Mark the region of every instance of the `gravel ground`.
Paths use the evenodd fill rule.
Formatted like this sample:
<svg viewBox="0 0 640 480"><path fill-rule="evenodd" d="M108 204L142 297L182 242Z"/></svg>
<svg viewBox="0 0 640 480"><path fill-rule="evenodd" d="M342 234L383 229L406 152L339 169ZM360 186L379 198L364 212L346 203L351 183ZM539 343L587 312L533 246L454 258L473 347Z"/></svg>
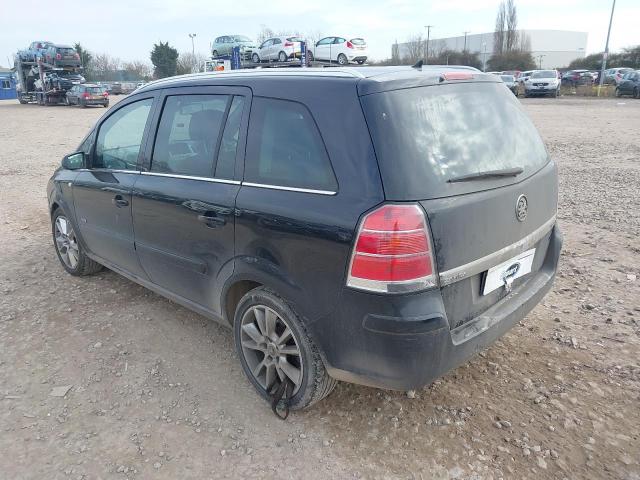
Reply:
<svg viewBox="0 0 640 480"><path fill-rule="evenodd" d="M574 478L640 479L640 192L640 102L629 99L562 99L523 100L560 169L559 221L566 239L555 288L533 312L493 347L409 399L409 395L341 383L330 397L309 411L293 413L285 423L275 418L244 377L234 351L231 332L108 271L81 280L65 274L53 252L44 186L63 154L71 152L104 109L21 105L9 100L0 103L0 445L0 479L372 478L483 478Z"/></svg>

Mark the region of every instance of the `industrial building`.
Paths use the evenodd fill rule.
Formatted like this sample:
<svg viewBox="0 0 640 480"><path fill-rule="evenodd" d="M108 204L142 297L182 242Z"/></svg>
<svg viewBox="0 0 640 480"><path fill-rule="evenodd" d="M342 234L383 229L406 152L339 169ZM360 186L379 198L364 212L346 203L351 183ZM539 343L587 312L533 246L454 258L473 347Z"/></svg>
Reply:
<svg viewBox="0 0 640 480"><path fill-rule="evenodd" d="M585 56L588 36L588 32L581 32L558 30L519 30L520 39L524 34L529 39L531 52L539 68L558 68L567 67L571 61ZM433 52L445 49L460 51L464 50L466 40L466 47L469 52L478 52L481 60L485 66L493 52L494 32L477 34L470 34L460 36L444 38L431 38L429 49ZM398 44L397 48L400 59L407 54L407 44Z"/></svg>
<svg viewBox="0 0 640 480"><path fill-rule="evenodd" d="M12 71L8 69L0 68L0 100L11 99L17 98L16 89L16 83L15 78Z"/></svg>

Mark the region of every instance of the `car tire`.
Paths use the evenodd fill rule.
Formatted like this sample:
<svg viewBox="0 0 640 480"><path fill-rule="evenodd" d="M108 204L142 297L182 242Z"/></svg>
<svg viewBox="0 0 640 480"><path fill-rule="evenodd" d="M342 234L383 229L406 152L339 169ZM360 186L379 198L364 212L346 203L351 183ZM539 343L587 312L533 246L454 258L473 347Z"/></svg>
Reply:
<svg viewBox="0 0 640 480"><path fill-rule="evenodd" d="M621 93L618 86L617 88L616 86L615 91L615 97L619 98L621 97Z"/></svg>
<svg viewBox="0 0 640 480"><path fill-rule="evenodd" d="M259 394L267 400L271 400L270 393L284 379L296 378L289 402L289 409L297 410L309 407L329 395L337 385L337 381L328 375L318 350L308 335L302 321L291 305L276 293L264 287L258 287L244 295L238 304L234 317L234 336L236 349L246 376ZM291 353L282 354L284 348Z"/></svg>
<svg viewBox="0 0 640 480"><path fill-rule="evenodd" d="M61 208L57 208L53 213L51 217L53 242L59 260L64 269L70 274L76 276L83 276L96 273L103 269L102 265L94 261L87 256L82 245L78 242L73 225L68 219Z"/></svg>
<svg viewBox="0 0 640 480"><path fill-rule="evenodd" d="M287 60L287 55L284 51L280 51L278 55L278 61L281 62L286 62Z"/></svg>
<svg viewBox="0 0 640 480"><path fill-rule="evenodd" d="M82 108L87 108L87 106L86 102L82 101L80 101L79 104Z"/></svg>
<svg viewBox="0 0 640 480"><path fill-rule="evenodd" d="M214 59L218 57L218 53L217 50L213 50L212 54L212 58L214 58Z"/></svg>
<svg viewBox="0 0 640 480"><path fill-rule="evenodd" d="M640 89L637 87L636 86L633 90L633 98L639 99L640 97Z"/></svg>
<svg viewBox="0 0 640 480"><path fill-rule="evenodd" d="M314 56L312 51L308 51L307 54L309 61L314 61Z"/></svg>
<svg viewBox="0 0 640 480"><path fill-rule="evenodd" d="M357 60L357 64L359 65L363 65L365 62L365 60Z"/></svg>
<svg viewBox="0 0 640 480"><path fill-rule="evenodd" d="M344 66L348 64L349 63L347 58L346 55L342 54L338 54L337 61L339 65Z"/></svg>
<svg viewBox="0 0 640 480"><path fill-rule="evenodd" d="M255 64L261 63L260 57L259 57L257 53L255 53L252 55L252 59L253 63L257 63Z"/></svg>
<svg viewBox="0 0 640 480"><path fill-rule="evenodd" d="M103 106L104 108L108 108L109 104L108 102L104 103Z"/></svg>

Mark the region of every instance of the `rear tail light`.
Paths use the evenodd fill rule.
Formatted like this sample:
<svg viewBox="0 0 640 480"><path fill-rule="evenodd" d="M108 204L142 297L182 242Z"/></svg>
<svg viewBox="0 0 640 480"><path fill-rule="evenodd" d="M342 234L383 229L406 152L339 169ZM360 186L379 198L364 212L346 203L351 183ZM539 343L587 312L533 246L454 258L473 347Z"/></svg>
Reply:
<svg viewBox="0 0 640 480"><path fill-rule="evenodd" d="M351 260L347 282L347 286L363 290L386 293L402 293L420 290L436 286L435 268L425 216L421 208L414 203L404 205L384 205L365 216L359 228Z"/></svg>
<svg viewBox="0 0 640 480"><path fill-rule="evenodd" d="M464 72L447 72L442 75L442 78L447 81L458 80L469 80L473 79L473 75L472 73Z"/></svg>
<svg viewBox="0 0 640 480"><path fill-rule="evenodd" d="M86 92L82 94L82 97L86 99L90 98L90 94Z"/></svg>
<svg viewBox="0 0 640 480"><path fill-rule="evenodd" d="M56 55L56 59L60 60L62 58L61 54L57 53Z"/></svg>
<svg viewBox="0 0 640 480"><path fill-rule="evenodd" d="M353 42L347 41L346 44L347 48L352 48L350 49L354 48L353 44L351 43Z"/></svg>
<svg viewBox="0 0 640 480"><path fill-rule="evenodd" d="M78 53L75 53L74 56L75 59L80 59L80 57Z"/></svg>
<svg viewBox="0 0 640 480"><path fill-rule="evenodd" d="M288 41L284 43L284 47L293 47L293 43Z"/></svg>
<svg viewBox="0 0 640 480"><path fill-rule="evenodd" d="M104 91L103 94L104 97L108 97L109 95L108 91Z"/></svg>

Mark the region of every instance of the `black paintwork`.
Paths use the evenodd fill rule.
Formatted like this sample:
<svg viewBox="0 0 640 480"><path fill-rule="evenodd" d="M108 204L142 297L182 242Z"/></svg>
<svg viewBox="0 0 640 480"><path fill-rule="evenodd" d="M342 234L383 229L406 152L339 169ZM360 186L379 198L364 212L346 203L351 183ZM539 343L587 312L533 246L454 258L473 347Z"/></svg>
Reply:
<svg viewBox="0 0 640 480"><path fill-rule="evenodd" d="M356 229L361 216L385 201L384 187L358 93L380 91L391 86L442 82L428 67L421 72L400 67L396 70L354 68L304 74L266 73L185 76L149 84L114 107L102 118L132 101L153 96L154 101L138 161L138 170L127 173L91 170L92 151L87 156L87 168L79 171L57 170L48 185L49 206L62 208L77 228L82 243L89 255L133 280L218 321L230 323L225 307L227 296L237 283L247 280L268 286L292 304L302 317L331 374L340 379L389 388L413 388L426 383L494 340L531 309L550 287L555 271L561 241L556 228L540 258L539 267L527 280L514 285L519 295L510 295L483 307L501 322L460 345L453 344L462 327L467 332L486 321L481 314L453 331L447 300L439 289L407 295L370 294L344 287ZM246 99L234 178L231 183L152 175L148 174L154 139L163 99L167 94L193 91L242 94ZM242 185L250 102L255 95L298 101L307 106L319 128L338 181L338 189L332 196ZM466 196L422 202L434 232L441 240L451 231L474 240L471 245L456 237L436 243L437 266L448 268L493 251L526 234L555 211L555 169L554 165L522 184ZM502 232L500 220L480 224L490 216L513 215L513 197L523 188L540 203L540 215L533 209L530 224ZM374 75L389 75L388 83Z"/></svg>

